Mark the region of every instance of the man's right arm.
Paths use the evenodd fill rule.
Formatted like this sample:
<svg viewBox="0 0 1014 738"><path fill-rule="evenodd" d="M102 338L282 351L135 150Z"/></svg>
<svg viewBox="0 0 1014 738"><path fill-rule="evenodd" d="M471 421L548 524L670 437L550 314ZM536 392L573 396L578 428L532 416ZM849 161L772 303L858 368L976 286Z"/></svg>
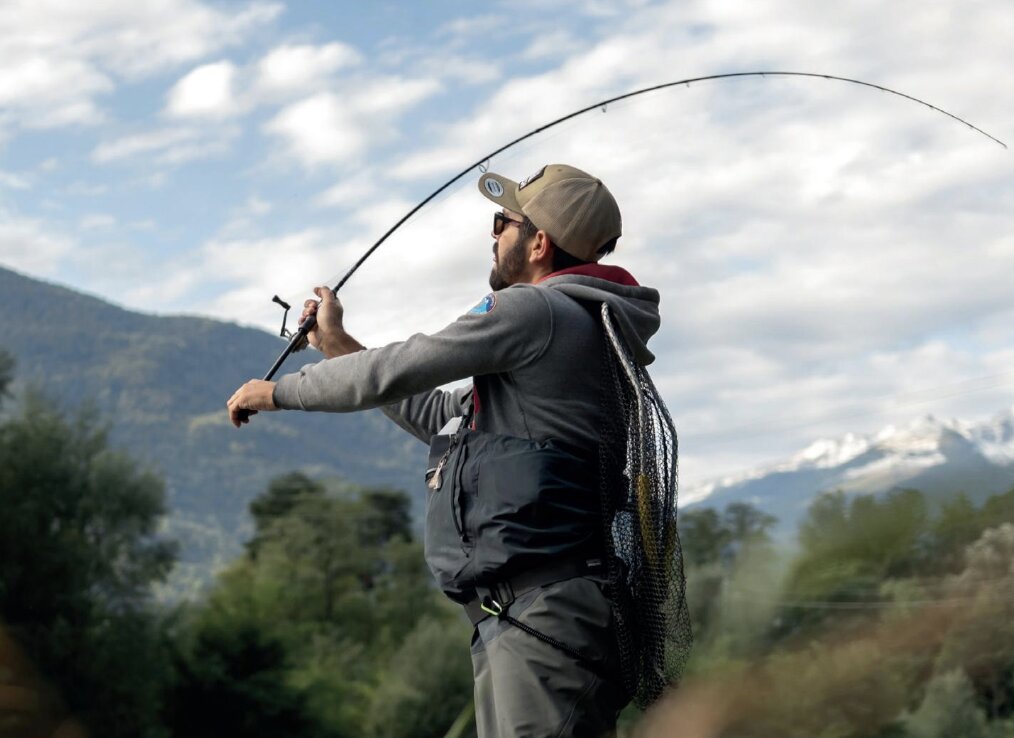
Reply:
<svg viewBox="0 0 1014 738"><path fill-rule="evenodd" d="M426 443L452 418L463 413L463 405L470 392L470 387L453 392L447 392L436 389L420 393L381 408L385 415L403 429ZM345 331L343 323L343 307L328 287L319 287L314 290L321 302L307 300L300 318L300 324L311 314L316 315L316 325L308 335L308 341L328 359L365 350L365 346Z"/></svg>

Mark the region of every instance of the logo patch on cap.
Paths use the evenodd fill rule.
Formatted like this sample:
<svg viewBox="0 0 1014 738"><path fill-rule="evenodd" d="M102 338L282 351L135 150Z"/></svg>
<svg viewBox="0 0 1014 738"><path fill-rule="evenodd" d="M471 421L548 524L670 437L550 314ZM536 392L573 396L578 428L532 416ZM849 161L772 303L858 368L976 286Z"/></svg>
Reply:
<svg viewBox="0 0 1014 738"><path fill-rule="evenodd" d="M492 178L487 178L484 183L485 190L493 197L500 197L504 194L504 190L500 182Z"/></svg>
<svg viewBox="0 0 1014 738"><path fill-rule="evenodd" d="M496 298L495 293L490 293L481 301L469 311L469 313L476 314L485 314L491 312L494 308L496 304Z"/></svg>
<svg viewBox="0 0 1014 738"><path fill-rule="evenodd" d="M519 183L518 187L519 191L538 179L543 176L547 167L543 166L539 171L532 175L524 179Z"/></svg>

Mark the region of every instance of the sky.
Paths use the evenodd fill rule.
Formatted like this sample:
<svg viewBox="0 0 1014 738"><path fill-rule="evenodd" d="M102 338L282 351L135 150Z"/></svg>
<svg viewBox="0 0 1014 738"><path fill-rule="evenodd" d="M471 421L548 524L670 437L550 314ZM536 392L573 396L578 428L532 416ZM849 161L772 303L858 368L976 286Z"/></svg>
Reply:
<svg viewBox="0 0 1014 738"><path fill-rule="evenodd" d="M447 179L528 130L584 106L652 84L726 72L792 70L850 77L893 88L961 116L1008 143L1014 142L1012 91L1014 4L1004 0L801 3L790 0L422 2L201 2L197 0L0 0L0 265L149 313L202 315L277 332L282 317L273 294L299 305L314 285L333 284L384 231ZM869 432L926 414L983 420L1014 405L1014 154L948 117L899 97L840 81L771 77L705 82L640 96L566 123L487 162L492 170L519 180L548 163L571 163L603 179L621 205L625 234L608 260L660 291L663 325L651 345L658 358L652 369L680 432L681 484L690 485L787 457L817 438ZM491 204L478 194L476 168L397 231L341 290L348 330L367 345L379 345L448 324L489 292Z"/></svg>

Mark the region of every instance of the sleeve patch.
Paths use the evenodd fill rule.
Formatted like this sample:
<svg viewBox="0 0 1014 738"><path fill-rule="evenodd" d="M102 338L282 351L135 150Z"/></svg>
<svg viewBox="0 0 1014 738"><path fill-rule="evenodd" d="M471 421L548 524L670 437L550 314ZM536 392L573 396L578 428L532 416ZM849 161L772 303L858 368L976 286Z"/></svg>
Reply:
<svg viewBox="0 0 1014 738"><path fill-rule="evenodd" d="M485 314L490 312L496 307L496 298L495 293L491 293L486 296L468 312L474 314Z"/></svg>

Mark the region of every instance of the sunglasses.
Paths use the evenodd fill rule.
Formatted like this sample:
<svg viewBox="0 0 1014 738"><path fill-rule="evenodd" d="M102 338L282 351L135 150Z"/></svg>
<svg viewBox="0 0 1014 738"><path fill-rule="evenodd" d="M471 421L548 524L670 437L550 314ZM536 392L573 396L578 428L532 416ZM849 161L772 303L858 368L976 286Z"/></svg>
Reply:
<svg viewBox="0 0 1014 738"><path fill-rule="evenodd" d="M493 218L493 227L492 231L494 236L499 236L508 225L512 224L520 226L524 224L524 221L515 220L508 217L503 212L495 212Z"/></svg>

